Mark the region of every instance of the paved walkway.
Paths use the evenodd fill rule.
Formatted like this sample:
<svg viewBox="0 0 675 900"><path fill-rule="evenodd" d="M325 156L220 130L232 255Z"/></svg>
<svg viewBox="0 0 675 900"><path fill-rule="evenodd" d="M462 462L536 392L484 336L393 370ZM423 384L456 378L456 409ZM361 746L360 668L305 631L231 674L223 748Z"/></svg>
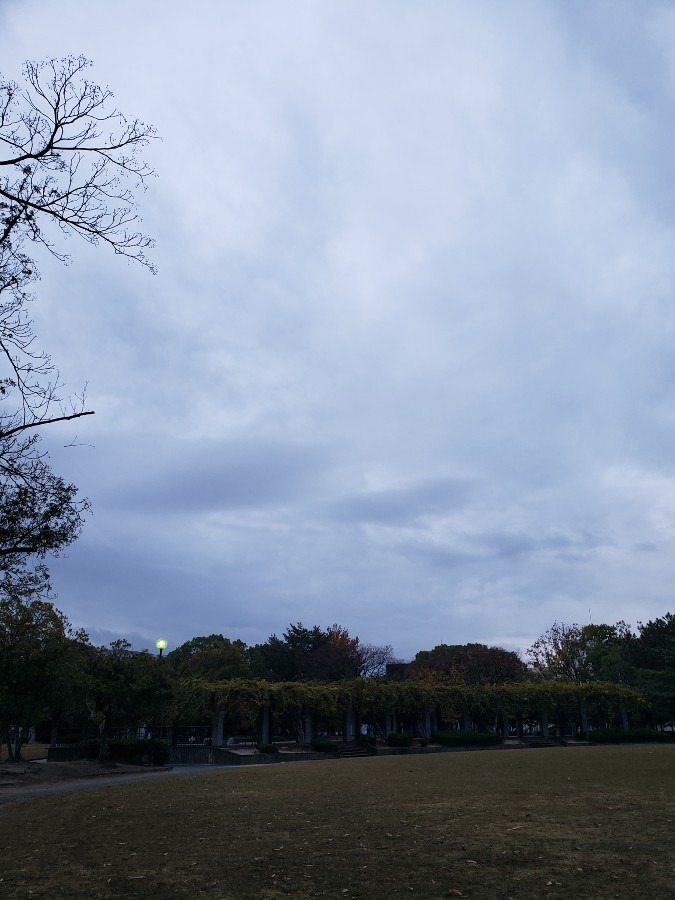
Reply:
<svg viewBox="0 0 675 900"><path fill-rule="evenodd" d="M96 788L182 775L212 773L226 769L231 770L239 770L239 766L187 765L162 768L152 771L145 771L136 773L130 772L118 775L100 776L85 778L76 778L63 781L33 785L9 785L5 787L0 787L0 807L6 805L30 799L34 797L96 789Z"/></svg>

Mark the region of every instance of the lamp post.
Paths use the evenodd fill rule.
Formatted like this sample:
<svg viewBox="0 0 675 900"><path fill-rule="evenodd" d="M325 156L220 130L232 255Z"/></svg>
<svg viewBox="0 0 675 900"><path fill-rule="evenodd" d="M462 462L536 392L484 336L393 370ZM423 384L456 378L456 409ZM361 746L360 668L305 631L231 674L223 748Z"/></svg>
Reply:
<svg viewBox="0 0 675 900"><path fill-rule="evenodd" d="M161 638L156 641L156 647L159 651L159 657L162 658L163 650L167 648L168 644L167 639Z"/></svg>

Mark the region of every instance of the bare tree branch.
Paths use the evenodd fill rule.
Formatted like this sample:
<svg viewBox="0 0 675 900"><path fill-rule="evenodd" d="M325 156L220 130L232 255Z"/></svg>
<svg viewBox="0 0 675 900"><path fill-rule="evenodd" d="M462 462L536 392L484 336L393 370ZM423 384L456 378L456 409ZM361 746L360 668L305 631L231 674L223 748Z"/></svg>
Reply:
<svg viewBox="0 0 675 900"><path fill-rule="evenodd" d="M154 244L150 238L135 228L140 221L136 198L154 172L141 153L156 136L154 128L136 119L127 119L113 104L112 92L86 79L91 62L82 55L25 64L23 85L0 77L0 558L56 552L76 538L90 504L76 497L76 489L53 474L40 444L41 427L94 415L86 406L84 392L64 401L60 376L48 353L38 348L28 305L33 298L28 291L39 275L28 250L31 244L45 247L62 262L69 258L59 247L61 237L76 234L92 245L102 244L154 271L146 253Z"/></svg>

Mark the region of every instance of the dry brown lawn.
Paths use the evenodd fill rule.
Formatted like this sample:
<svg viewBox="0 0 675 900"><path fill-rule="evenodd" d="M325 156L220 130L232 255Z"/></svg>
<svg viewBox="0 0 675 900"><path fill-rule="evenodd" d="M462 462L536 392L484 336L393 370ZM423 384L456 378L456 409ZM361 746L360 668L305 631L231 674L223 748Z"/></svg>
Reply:
<svg viewBox="0 0 675 900"><path fill-rule="evenodd" d="M33 800L0 807L0 890L6 898L156 898L205 896L215 898L360 898L374 900L397 897L448 898L636 898L652 900L675 897L675 747L633 746L474 752L310 762L164 778Z"/></svg>

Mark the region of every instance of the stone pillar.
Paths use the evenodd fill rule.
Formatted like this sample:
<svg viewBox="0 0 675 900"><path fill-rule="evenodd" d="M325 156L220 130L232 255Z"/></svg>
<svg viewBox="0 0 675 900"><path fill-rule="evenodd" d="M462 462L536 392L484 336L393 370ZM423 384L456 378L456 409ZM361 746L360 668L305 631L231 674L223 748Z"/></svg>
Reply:
<svg viewBox="0 0 675 900"><path fill-rule="evenodd" d="M471 731L471 721L469 712L465 711L462 715L461 726L461 730L466 731Z"/></svg>
<svg viewBox="0 0 675 900"><path fill-rule="evenodd" d="M540 718L541 726L541 732L542 736L546 737L550 736L549 735L548 712L546 708L541 711L541 720Z"/></svg>
<svg viewBox="0 0 675 900"><path fill-rule="evenodd" d="M583 700L579 700L579 706L580 726L582 734L587 735L588 733L588 721L586 713L585 704Z"/></svg>
<svg viewBox="0 0 675 900"><path fill-rule="evenodd" d="M220 710L215 710L214 713L212 725L212 736L211 740L212 746L217 747L223 746L223 735L224 711Z"/></svg>
<svg viewBox="0 0 675 900"><path fill-rule="evenodd" d="M623 730L628 731L629 729L629 725L627 709L625 705L621 704L620 708L621 726Z"/></svg>
<svg viewBox="0 0 675 900"><path fill-rule="evenodd" d="M386 738L389 734L396 733L397 727L396 714L394 710L387 710L385 714L384 720L385 724L384 731L384 737Z"/></svg>
<svg viewBox="0 0 675 900"><path fill-rule="evenodd" d="M261 708L260 715L260 727L259 731L260 743L269 744L271 739L270 726L270 703L264 703Z"/></svg>
<svg viewBox="0 0 675 900"><path fill-rule="evenodd" d="M311 710L307 709L305 712L304 731L304 743L309 744L313 741L313 715Z"/></svg>
<svg viewBox="0 0 675 900"><path fill-rule="evenodd" d="M345 717L345 721L343 733L343 741L350 743L354 741L355 737L355 718L353 709L350 707L346 712Z"/></svg>
<svg viewBox="0 0 675 900"><path fill-rule="evenodd" d="M425 704L424 711L424 732L422 737L429 737L431 732L431 711L429 706Z"/></svg>
<svg viewBox="0 0 675 900"><path fill-rule="evenodd" d="M503 712L502 717L502 734L503 738L508 739L510 735L509 724L509 719L507 714Z"/></svg>

